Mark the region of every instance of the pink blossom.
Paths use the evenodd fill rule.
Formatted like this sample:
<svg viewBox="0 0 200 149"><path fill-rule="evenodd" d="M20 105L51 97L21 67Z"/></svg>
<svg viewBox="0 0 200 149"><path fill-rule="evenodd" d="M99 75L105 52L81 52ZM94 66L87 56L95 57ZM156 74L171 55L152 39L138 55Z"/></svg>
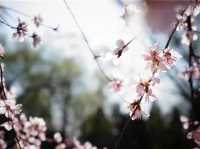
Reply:
<svg viewBox="0 0 200 149"><path fill-rule="evenodd" d="M58 144L55 148L56 149L66 149L66 145L63 143Z"/></svg>
<svg viewBox="0 0 200 149"><path fill-rule="evenodd" d="M154 84L159 84L160 83L160 79L156 77L153 75L150 79L152 86L156 85Z"/></svg>
<svg viewBox="0 0 200 149"><path fill-rule="evenodd" d="M4 139L4 135L5 135L3 131L0 131L0 149L6 149L7 147L7 145Z"/></svg>
<svg viewBox="0 0 200 149"><path fill-rule="evenodd" d="M96 149L98 148L94 146L89 142L85 142L87 143L82 144L76 139L74 139L74 143L75 147L74 149Z"/></svg>
<svg viewBox="0 0 200 149"><path fill-rule="evenodd" d="M187 68L186 69L183 73L183 75L187 77L187 78L192 77L195 79L200 79L200 64L199 64L195 62L193 62L191 67Z"/></svg>
<svg viewBox="0 0 200 149"><path fill-rule="evenodd" d="M6 149L7 147L7 146L6 142L2 139L0 139L0 149Z"/></svg>
<svg viewBox="0 0 200 149"><path fill-rule="evenodd" d="M160 54L161 53L155 50L157 49L152 48L148 51L149 52L144 55L144 59L148 62L148 65L152 68L150 69L154 72L158 70L158 69L165 70L166 68L166 67L163 62L163 60Z"/></svg>
<svg viewBox="0 0 200 149"><path fill-rule="evenodd" d="M131 18L130 12L128 8L128 5L124 7L123 13L121 17L122 17L122 20L123 18L125 22L129 22L130 16Z"/></svg>
<svg viewBox="0 0 200 149"><path fill-rule="evenodd" d="M121 80L115 79L111 81L110 84L113 90L116 91L116 92L121 90L123 81Z"/></svg>
<svg viewBox="0 0 200 149"><path fill-rule="evenodd" d="M63 140L62 137L60 133L55 133L54 135L54 139L56 142L57 143L63 142L61 141Z"/></svg>
<svg viewBox="0 0 200 149"><path fill-rule="evenodd" d="M177 54L175 53L173 49L167 48L168 49L164 49L163 52L163 56L162 56L164 64L169 67L170 66L174 64L177 58Z"/></svg>
<svg viewBox="0 0 200 149"><path fill-rule="evenodd" d="M183 126L184 129L188 129L189 127L189 119L185 116L180 116L180 121L182 122Z"/></svg>
<svg viewBox="0 0 200 149"><path fill-rule="evenodd" d="M33 41L32 42L33 47L35 47L41 42L41 38L38 34L34 33L33 33L31 37Z"/></svg>
<svg viewBox="0 0 200 149"><path fill-rule="evenodd" d="M125 43L122 39L119 39L119 41L118 39L116 43L117 47L115 51L114 50L114 55L118 56L117 57L117 58L121 57L122 53L127 50L128 50L128 45L126 44Z"/></svg>
<svg viewBox="0 0 200 149"><path fill-rule="evenodd" d="M47 130L45 122L42 118L34 117L35 118L30 117L29 121L25 123L24 130L27 133L31 136L35 137L36 136L42 141L44 141L46 139L45 134L46 128Z"/></svg>
<svg viewBox="0 0 200 149"><path fill-rule="evenodd" d="M31 116L29 119L29 121L23 113L14 124L14 127L18 137L20 138L19 142L22 147L22 148L31 149L29 148L39 149L41 145L42 141L44 141L46 138L45 134L46 130L46 125L43 119L36 117L32 118Z"/></svg>
<svg viewBox="0 0 200 149"><path fill-rule="evenodd" d="M130 112L129 113L132 120L140 119L146 116L146 115L142 110L140 105L140 101L139 100L135 100L135 101L129 104L128 107Z"/></svg>
<svg viewBox="0 0 200 149"><path fill-rule="evenodd" d="M142 97L140 96L144 97L145 95L145 99L147 99L148 100L150 96L153 97L155 97L155 95L153 95L151 85L151 81L149 80L143 80L139 81L139 82L136 87L136 91L139 97Z"/></svg>
<svg viewBox="0 0 200 149"><path fill-rule="evenodd" d="M42 24L43 20L41 16L39 14L38 16L34 16L33 21L36 27L38 27Z"/></svg>
<svg viewBox="0 0 200 149"><path fill-rule="evenodd" d="M16 101L14 100L8 99L10 100L0 100L0 114L4 114L7 118L14 119L15 116L21 113L22 109L21 110L22 105L20 104L16 104Z"/></svg>
<svg viewBox="0 0 200 149"><path fill-rule="evenodd" d="M200 145L200 127L198 127L198 128L191 132L192 136L192 139L194 139L194 142L198 145Z"/></svg>
<svg viewBox="0 0 200 149"><path fill-rule="evenodd" d="M191 31L188 31L182 35L182 41L181 42L186 45L189 45L192 41L196 41L198 38L198 37L195 32Z"/></svg>
<svg viewBox="0 0 200 149"><path fill-rule="evenodd" d="M15 38L20 41L22 42L22 40L23 42L26 35L28 30L27 28L28 24L27 26L26 22L22 22L19 18L18 20L18 24L16 28L16 31L17 32L13 33L13 38Z"/></svg>

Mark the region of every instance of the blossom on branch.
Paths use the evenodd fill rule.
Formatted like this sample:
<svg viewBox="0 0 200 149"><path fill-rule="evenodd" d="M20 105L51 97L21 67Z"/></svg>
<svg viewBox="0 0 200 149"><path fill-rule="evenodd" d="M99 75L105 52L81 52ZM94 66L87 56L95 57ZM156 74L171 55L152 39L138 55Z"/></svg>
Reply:
<svg viewBox="0 0 200 149"><path fill-rule="evenodd" d="M123 52L128 50L128 45L126 44L125 43L122 39L119 39L119 41L118 39L116 43L117 47L115 51L114 50L114 55L118 58L120 58Z"/></svg>
<svg viewBox="0 0 200 149"><path fill-rule="evenodd" d="M179 54L172 49L168 48L167 48L163 50L162 57L164 65L168 68L170 67L176 62L177 58L181 57L180 56Z"/></svg>
<svg viewBox="0 0 200 149"><path fill-rule="evenodd" d="M180 56L179 54L172 49L171 48L167 48L163 50L157 50L153 48L149 48L151 49L145 54L144 55L145 62L146 60L151 69L153 73L156 73L158 71L166 70L172 66Z"/></svg>
<svg viewBox="0 0 200 149"><path fill-rule="evenodd" d="M160 51L155 50L157 49L151 48L150 48L148 52L145 54L144 55L145 62L146 61L148 62L148 66L150 66L151 70L154 72L158 71L159 69L161 70L165 70L166 68L166 67L163 62L163 60L160 54Z"/></svg>
<svg viewBox="0 0 200 149"><path fill-rule="evenodd" d="M32 43L33 47L35 47L41 42L41 38L38 34L34 33L33 33L31 37L32 39Z"/></svg>
<svg viewBox="0 0 200 149"><path fill-rule="evenodd" d="M20 144L23 148L27 148L28 149L32 147L39 149L41 145L42 141L44 141L46 140L46 136L45 133L47 128L46 127L45 121L41 118L35 117L30 117L29 120L24 115L18 119L18 129L14 129L17 131L17 135L20 139ZM16 125L15 126L16 128Z"/></svg>
<svg viewBox="0 0 200 149"><path fill-rule="evenodd" d="M6 116L7 118L14 119L16 115L20 114L22 110L21 107L22 109L22 105L20 104L16 104L16 101L14 100L8 99L10 100L0 100L0 114L2 114Z"/></svg>
<svg viewBox="0 0 200 149"><path fill-rule="evenodd" d="M13 34L13 38L15 38L20 41L23 42L28 31L28 27L27 29L28 25L27 26L26 22L22 22L19 18L18 20L18 24L16 28L16 32L14 33Z"/></svg>
<svg viewBox="0 0 200 149"><path fill-rule="evenodd" d="M147 100L149 100L150 97L155 97L155 96L152 91L152 87L151 80L140 80L136 86L136 92L138 95L138 97L142 97L141 96L145 98Z"/></svg>
<svg viewBox="0 0 200 149"><path fill-rule="evenodd" d="M141 107L140 104L140 100L136 100L134 101L128 105L129 110L129 114L132 120L140 119L148 117L148 116L144 111L143 112Z"/></svg>
<svg viewBox="0 0 200 149"><path fill-rule="evenodd" d="M123 83L122 85L123 81L118 79L115 79L111 81L110 84L111 88L116 92L120 91L123 85Z"/></svg>

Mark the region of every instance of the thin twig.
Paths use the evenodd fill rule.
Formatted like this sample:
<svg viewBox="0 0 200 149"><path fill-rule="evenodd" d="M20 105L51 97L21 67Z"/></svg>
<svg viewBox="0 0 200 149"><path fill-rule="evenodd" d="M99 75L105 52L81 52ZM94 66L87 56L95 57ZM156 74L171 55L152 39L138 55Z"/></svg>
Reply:
<svg viewBox="0 0 200 149"><path fill-rule="evenodd" d="M98 57L95 53L91 47L87 38L81 27L78 22L73 12L69 6L66 0L63 0L63 1L65 5L65 6L70 14L75 24L79 30L83 39L86 44L88 48L87 48L92 55L94 60L95 60L96 63L100 71L104 76L106 80L111 81L113 80L105 73L98 60L97 59Z"/></svg>
<svg viewBox="0 0 200 149"><path fill-rule="evenodd" d="M165 49L168 48L169 45L178 27L180 22L179 23L178 19L175 25L170 34L165 46ZM190 6L186 7L182 12L181 15L183 15L188 8Z"/></svg>
<svg viewBox="0 0 200 149"><path fill-rule="evenodd" d="M4 21L1 17L0 19L0 23L2 23L2 24L7 26L12 29L16 29L17 28L11 25L6 22L5 23L5 19Z"/></svg>
<svg viewBox="0 0 200 149"><path fill-rule="evenodd" d="M114 146L114 149L118 149L120 143L122 138L123 138L124 135L126 130L127 129L129 124L131 121L131 119L129 118L124 125L120 134L120 135L117 140Z"/></svg>
<svg viewBox="0 0 200 149"><path fill-rule="evenodd" d="M194 93L193 80L193 76L191 73L189 76L189 80L188 80L190 87L190 93L191 99L193 102L194 97ZM191 44L190 42L189 47L189 61L188 59L189 68L193 66L192 62L194 50L193 52L192 42Z"/></svg>
<svg viewBox="0 0 200 149"><path fill-rule="evenodd" d="M165 47L165 49L168 48L169 45L172 39L172 38L176 31L179 24L179 21L177 21L173 29L170 34L166 44Z"/></svg>
<svg viewBox="0 0 200 149"><path fill-rule="evenodd" d="M4 5L0 5L0 9L4 9L10 11L11 11L20 15L24 17L33 19L32 16L28 15L23 12L18 10ZM41 23L40 24L40 25L47 28L52 30L57 31L57 27L52 27L48 25ZM0 23L2 23L1 21Z"/></svg>

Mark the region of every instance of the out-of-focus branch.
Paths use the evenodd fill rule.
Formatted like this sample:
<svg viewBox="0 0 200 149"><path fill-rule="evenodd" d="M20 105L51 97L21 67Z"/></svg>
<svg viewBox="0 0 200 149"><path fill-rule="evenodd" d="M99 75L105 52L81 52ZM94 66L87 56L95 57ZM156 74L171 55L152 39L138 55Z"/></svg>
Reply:
<svg viewBox="0 0 200 149"><path fill-rule="evenodd" d="M0 5L0 9L1 9L13 12L27 18L33 19L32 16L28 15L23 12L18 10L11 7L9 7L4 5ZM58 30L58 27L53 27L43 23L40 23L40 25L49 29L56 31ZM12 28L12 26L7 23L6 24L4 19L3 22L2 21L1 19L0 23L3 23L5 25L6 25Z"/></svg>

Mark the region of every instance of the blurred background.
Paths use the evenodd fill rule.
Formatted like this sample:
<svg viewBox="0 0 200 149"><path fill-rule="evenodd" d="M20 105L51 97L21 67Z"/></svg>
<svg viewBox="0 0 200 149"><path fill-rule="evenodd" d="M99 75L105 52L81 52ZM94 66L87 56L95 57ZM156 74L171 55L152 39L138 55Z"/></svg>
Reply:
<svg viewBox="0 0 200 149"><path fill-rule="evenodd" d="M124 100L133 98L133 90L126 88L119 92L114 92L107 83L109 83L104 77L99 70L81 35L64 5L62 0L1 0L0 5L13 9L8 9L0 8L1 18L14 25L17 25L17 18L26 21L30 21L29 17L40 14L48 26L54 27L58 26L58 31L54 32L44 27L38 31L42 38L42 42L38 47L33 48L28 40L22 43L17 42L11 38L13 31L1 23L0 37L0 41L5 48L6 52L4 61L6 70L6 79L9 89L16 93L17 102L23 103L23 109L28 116L37 116L45 118L48 126L49 134L59 130L63 135L71 138L76 137L83 141L88 140L100 148L106 147L112 149L116 141L119 137L123 127L129 118ZM93 0L67 0L70 6L87 37L90 44L95 53L101 57L98 60L107 75L113 78L121 78L129 83L134 83L137 78L146 74L144 63L141 56L147 48L158 43L161 48L165 45L173 25L176 20L176 14L178 9L186 7L192 1L188 0ZM187 47L181 44L180 34L176 33L171 44L177 51L184 55L182 59L178 62L178 68L174 68L169 73L161 74L162 81L155 93L159 99L151 105L143 105L146 111L150 113L150 119L143 121L144 120L133 121L129 123L122 139L119 144L119 148L124 149L188 149L192 148L191 144L186 138L179 117L182 115L190 116L193 108L197 120L200 120L199 102L191 103L189 99L189 85L179 75L187 65ZM134 37L136 37L126 53L117 62L113 62L108 56L116 47L115 43L119 38L128 41ZM123 19L124 6L128 4L135 4L127 18ZM195 45L196 49L200 46L198 40ZM195 96L198 100L199 95Z"/></svg>

